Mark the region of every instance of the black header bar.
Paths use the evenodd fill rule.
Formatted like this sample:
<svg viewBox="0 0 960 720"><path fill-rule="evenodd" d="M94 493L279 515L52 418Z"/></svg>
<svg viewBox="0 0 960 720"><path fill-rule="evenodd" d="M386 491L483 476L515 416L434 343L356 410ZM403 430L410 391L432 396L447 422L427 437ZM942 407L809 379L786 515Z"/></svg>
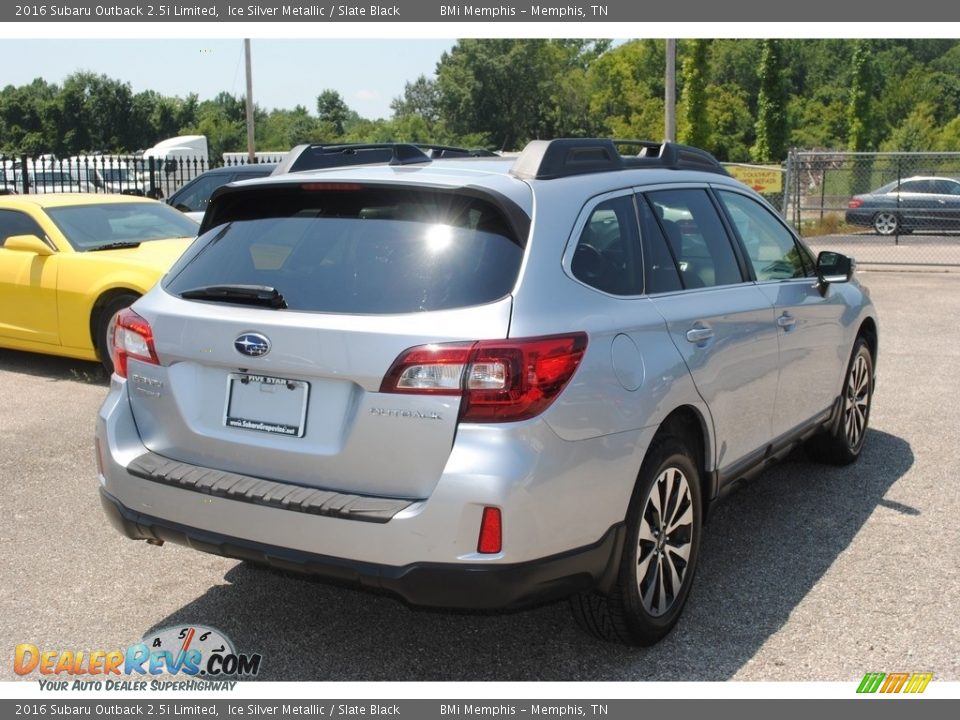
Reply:
<svg viewBox="0 0 960 720"><path fill-rule="evenodd" d="M587 2L550 0L542 3L506 0L478 0L472 3L455 0L380 0L376 2L284 1L270 0L201 0L184 2L127 0L65 0L3 4L0 8L0 22L23 23L106 22L214 23L287 22L341 23L345 22L562 23L573 26L581 23L676 22L738 23L736 32L757 36L756 29L745 28L744 23L801 22L899 23L894 34L899 37L923 36L930 31L910 26L926 20L940 24L960 19L960 6L934 0L915 0L907 4L884 0L875 0L868 6L852 0L806 0L802 3L771 2L762 0L686 0L678 4L642 0L591 0ZM784 34L784 28L773 28L762 36ZM876 36L867 24L856 32Z"/></svg>

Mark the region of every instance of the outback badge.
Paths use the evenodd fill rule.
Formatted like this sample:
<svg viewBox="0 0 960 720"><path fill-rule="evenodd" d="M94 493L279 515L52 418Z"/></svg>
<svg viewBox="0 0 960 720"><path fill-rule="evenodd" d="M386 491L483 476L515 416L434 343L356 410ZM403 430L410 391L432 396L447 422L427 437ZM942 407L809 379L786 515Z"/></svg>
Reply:
<svg viewBox="0 0 960 720"><path fill-rule="evenodd" d="M268 338L261 334L257 333L244 333L236 338L234 345L235 349L241 354L252 357L259 357L267 354L271 348L271 344Z"/></svg>

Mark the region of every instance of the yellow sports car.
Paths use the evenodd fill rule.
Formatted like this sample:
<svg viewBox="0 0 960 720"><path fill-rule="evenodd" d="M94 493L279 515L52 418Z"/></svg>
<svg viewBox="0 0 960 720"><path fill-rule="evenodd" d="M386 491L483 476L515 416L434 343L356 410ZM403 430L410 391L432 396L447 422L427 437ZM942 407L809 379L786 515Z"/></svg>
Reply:
<svg viewBox="0 0 960 720"><path fill-rule="evenodd" d="M108 371L112 371L109 336L115 316L156 283L186 248L199 231L197 223L165 204L135 196L60 193L56 194L0 196L0 347L100 361Z"/></svg>

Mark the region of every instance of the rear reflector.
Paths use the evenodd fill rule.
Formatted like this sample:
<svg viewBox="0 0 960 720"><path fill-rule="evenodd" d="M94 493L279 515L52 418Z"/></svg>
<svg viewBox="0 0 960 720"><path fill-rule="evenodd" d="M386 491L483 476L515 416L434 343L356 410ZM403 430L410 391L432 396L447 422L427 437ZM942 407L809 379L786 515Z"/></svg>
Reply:
<svg viewBox="0 0 960 720"><path fill-rule="evenodd" d="M462 395L460 420L470 422L502 422L522 420L534 417L547 409L572 377L582 358L588 342L585 332L566 335L521 339L426 345L408 349L397 358L383 379L380 391L386 393Z"/></svg>
<svg viewBox="0 0 960 720"><path fill-rule="evenodd" d="M491 507L485 507L483 511L477 549L478 553L491 554L501 553L502 548L502 525L501 512L499 508Z"/></svg>

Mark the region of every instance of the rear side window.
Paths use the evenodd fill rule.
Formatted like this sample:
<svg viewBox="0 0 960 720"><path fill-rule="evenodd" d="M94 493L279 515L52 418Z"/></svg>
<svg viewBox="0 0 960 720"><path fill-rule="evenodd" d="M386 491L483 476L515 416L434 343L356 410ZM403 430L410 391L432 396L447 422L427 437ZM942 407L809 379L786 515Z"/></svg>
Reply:
<svg viewBox="0 0 960 720"><path fill-rule="evenodd" d="M270 189L256 195L243 192L241 208L230 208L235 219L208 232L176 267L164 287L174 295L210 286L257 285L279 291L290 310L337 313L390 314L449 309L488 303L510 294L516 281L523 254L520 240L514 236L500 209L486 199L449 192L340 185L312 189L290 188Z"/></svg>
<svg viewBox="0 0 960 720"><path fill-rule="evenodd" d="M592 210L582 231L571 262L571 271L576 278L585 284L613 295L637 295L643 292L643 280L635 210L631 195L602 201Z"/></svg>
<svg viewBox="0 0 960 720"><path fill-rule="evenodd" d="M744 280L725 229L717 212L704 189L679 189L653 192L646 194L659 218L673 255L676 259L685 288L700 288L738 283Z"/></svg>

